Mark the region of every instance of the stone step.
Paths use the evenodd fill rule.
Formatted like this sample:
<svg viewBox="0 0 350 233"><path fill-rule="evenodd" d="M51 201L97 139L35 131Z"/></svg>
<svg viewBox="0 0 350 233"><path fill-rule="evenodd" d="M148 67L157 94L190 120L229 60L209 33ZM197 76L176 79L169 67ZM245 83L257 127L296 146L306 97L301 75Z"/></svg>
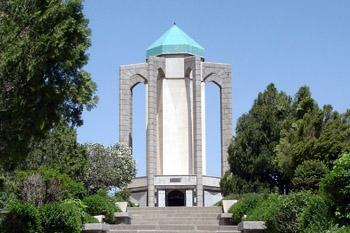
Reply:
<svg viewBox="0 0 350 233"><path fill-rule="evenodd" d="M131 224L134 225L145 225L149 224L162 225L170 224L177 225L189 225L187 224L194 225L211 225L218 226L219 224L219 220L209 220L205 221L201 220L195 221L177 220L173 220L171 219L167 221L166 220L162 221L163 220L157 221L131 221Z"/></svg>
<svg viewBox="0 0 350 233"><path fill-rule="evenodd" d="M116 233L118 232L127 233L194 233L192 232L201 233L242 233L239 231L176 231L158 230L130 230L132 231L126 230L112 230L107 232L111 233L115 232Z"/></svg>
<svg viewBox="0 0 350 233"><path fill-rule="evenodd" d="M193 212L195 213L200 212L204 212L211 213L216 212L214 213L221 212L222 212L222 208L220 207L167 207L159 208L141 207L130 207L129 209L128 207L128 212L143 212L141 213L148 212L188 212L186 213Z"/></svg>
<svg viewBox="0 0 350 233"><path fill-rule="evenodd" d="M123 232L124 233L195 233L239 233L237 226L227 225L220 225L220 215L222 212L222 207L166 207L162 208L154 207L144 207L140 208L136 207L132 207L127 210L130 217L130 224L111 225L108 232L113 233Z"/></svg>
<svg viewBox="0 0 350 233"><path fill-rule="evenodd" d="M136 210L153 211L162 211L166 210L175 211L201 211L204 209L208 211L215 211L220 210L223 208L221 207L153 207L128 207L129 210Z"/></svg>
<svg viewBox="0 0 350 233"><path fill-rule="evenodd" d="M107 232L111 233L115 232L116 233L118 232L127 233L194 233L192 232L201 233L242 233L239 231L176 231L158 230L130 230L132 231L126 230L112 230Z"/></svg>
<svg viewBox="0 0 350 233"><path fill-rule="evenodd" d="M222 212L223 211L209 212L205 211L199 212L194 212L176 211L164 211L160 212L150 211L142 211L138 212L134 211L127 211L129 214L136 215L148 214L157 215L171 214L172 215L195 215L206 214L210 214L214 215L217 214L221 214Z"/></svg>
<svg viewBox="0 0 350 233"><path fill-rule="evenodd" d="M153 219L160 220L166 220L170 219L183 220L195 220L199 219L204 220L218 220L220 219L220 215L215 215L217 216L160 216L156 218L153 216L143 216L145 217L140 216L134 217L136 216L131 216L133 220L143 220L147 221L148 220L155 220Z"/></svg>
<svg viewBox="0 0 350 233"><path fill-rule="evenodd" d="M177 214L136 214L129 214L130 217L134 219L152 219L156 218L158 219L162 218L166 219L173 218L186 218L191 219L195 218L208 219L216 219L220 218L220 214L181 214L183 215Z"/></svg>
<svg viewBox="0 0 350 233"><path fill-rule="evenodd" d="M110 231L169 231L184 232L182 231L192 232L203 231L210 232L225 231L229 232L238 231L237 226L224 226L202 225L174 225L170 224L164 225L146 225L142 224L140 225L110 225Z"/></svg>

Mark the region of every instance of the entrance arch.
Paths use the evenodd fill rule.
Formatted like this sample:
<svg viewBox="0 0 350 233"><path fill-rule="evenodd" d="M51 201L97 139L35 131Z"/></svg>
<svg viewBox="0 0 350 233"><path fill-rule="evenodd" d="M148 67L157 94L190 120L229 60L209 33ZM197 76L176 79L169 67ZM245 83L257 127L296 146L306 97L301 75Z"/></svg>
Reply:
<svg viewBox="0 0 350 233"><path fill-rule="evenodd" d="M185 206L185 193L183 191L177 190L172 190L174 191L170 191L167 195L167 199L166 197L167 202L167 206Z"/></svg>

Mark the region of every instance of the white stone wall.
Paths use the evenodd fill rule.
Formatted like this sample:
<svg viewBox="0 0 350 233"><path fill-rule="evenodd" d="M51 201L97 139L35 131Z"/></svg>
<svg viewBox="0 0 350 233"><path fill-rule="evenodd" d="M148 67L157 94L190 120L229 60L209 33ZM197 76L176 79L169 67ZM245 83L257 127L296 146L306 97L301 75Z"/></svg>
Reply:
<svg viewBox="0 0 350 233"><path fill-rule="evenodd" d="M165 79L162 80L161 85L161 95L158 96L158 102L162 105L158 109L158 122L161 123L159 129L160 143L159 150L162 163L162 175L188 175L193 172L192 157L192 111L191 104L192 100L191 95L192 91L185 79L184 68L184 58L166 58L166 64Z"/></svg>

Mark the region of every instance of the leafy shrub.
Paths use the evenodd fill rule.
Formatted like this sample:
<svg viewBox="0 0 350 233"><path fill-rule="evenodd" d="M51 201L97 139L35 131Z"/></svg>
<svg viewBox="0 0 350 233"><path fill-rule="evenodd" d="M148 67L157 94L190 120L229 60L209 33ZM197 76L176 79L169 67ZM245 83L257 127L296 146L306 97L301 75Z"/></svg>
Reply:
<svg viewBox="0 0 350 233"><path fill-rule="evenodd" d="M86 216L89 215L86 211L87 206L84 204L82 200L78 199L68 199L64 200L64 203L67 203L73 205L79 210L80 216L82 222L85 222Z"/></svg>
<svg viewBox="0 0 350 233"><path fill-rule="evenodd" d="M333 170L325 176L321 183L321 188L326 196L330 199L330 201L334 203L336 208L336 215L339 219L342 224L350 224L350 153L344 153L339 159L335 161Z"/></svg>
<svg viewBox="0 0 350 233"><path fill-rule="evenodd" d="M99 223L99 222L96 218L91 215L87 213L84 215L83 221L84 225L86 223Z"/></svg>
<svg viewBox="0 0 350 233"><path fill-rule="evenodd" d="M297 193L293 193L287 196L283 196L271 195L257 206L248 216L248 220L260 220L265 222L269 233L280 233L311 232L321 232L326 229L332 222L330 216L329 205L322 197L308 192L301 192Z"/></svg>
<svg viewBox="0 0 350 233"><path fill-rule="evenodd" d="M277 223L276 223L274 218L272 217L276 214L278 207L280 203L281 196L276 194L270 194L268 197L256 205L254 209L250 210L250 212L247 217L248 220L261 220L265 221L265 223L269 230L271 229L275 229Z"/></svg>
<svg viewBox="0 0 350 233"><path fill-rule="evenodd" d="M106 217L106 221L112 223L114 220L114 213L118 211L120 211L119 210L108 196L104 195L95 194L84 198L83 201L84 203L87 207L87 212L91 215L105 215Z"/></svg>
<svg viewBox="0 0 350 233"><path fill-rule="evenodd" d="M298 216L298 222L301 230L306 233L316 232L320 232L326 229L333 223L333 219L331 215L331 211L330 204L323 196L317 195L310 195L307 199L306 205L303 210Z"/></svg>
<svg viewBox="0 0 350 233"><path fill-rule="evenodd" d="M80 233L82 229L81 209L72 203L66 202L60 203L51 203L44 205L40 208L43 226L45 233L64 233L68 232L73 233Z"/></svg>
<svg viewBox="0 0 350 233"><path fill-rule="evenodd" d="M297 190L318 190L320 183L321 179L328 173L328 169L325 164L321 161L315 160L308 160L306 161L305 161L296 168L295 172L294 177L292 180L293 185L294 185Z"/></svg>
<svg viewBox="0 0 350 233"><path fill-rule="evenodd" d="M251 193L253 194L248 194L234 205L229 209L229 212L232 213L232 222L235 224L237 224L242 221L241 220L244 215L246 215L263 201L266 197L266 195L262 194L257 194Z"/></svg>
<svg viewBox="0 0 350 233"><path fill-rule="evenodd" d="M46 191L46 185L41 175L39 174L31 174L23 180L19 194L21 194L19 196L25 201L33 204L37 206L42 204L45 199ZM53 193L57 196L58 195L58 191ZM52 187L51 185L48 187Z"/></svg>
<svg viewBox="0 0 350 233"><path fill-rule="evenodd" d="M42 168L38 170L43 177L46 181L49 180L57 179L62 186L62 187L64 194L64 198L82 198L87 195L87 190L82 182L77 182L75 181L67 175L63 173L61 173L53 169L46 168Z"/></svg>
<svg viewBox="0 0 350 233"><path fill-rule="evenodd" d="M64 199L75 198L81 198L85 196L87 192L85 187L84 187L83 183L77 182L71 179L68 175L60 173L55 170L47 168L41 168L37 170L30 170L24 171L20 170L16 171L15 182L14 188L12 191L16 192L22 199L35 205L39 205L47 203L60 201Z"/></svg>
<svg viewBox="0 0 350 233"><path fill-rule="evenodd" d="M38 209L32 205L28 203L24 203L15 199L11 199L8 203L7 209L9 212L4 218L0 225L2 225L0 229L4 232L11 233L35 233L42 232L40 215Z"/></svg>
<svg viewBox="0 0 350 233"><path fill-rule="evenodd" d="M15 198L15 195L12 193L4 192L0 192L0 210L3 209L5 209L9 200L11 200Z"/></svg>
<svg viewBox="0 0 350 233"><path fill-rule="evenodd" d="M340 227L336 225L336 226L331 227L329 230L325 231L325 233L350 233L350 229L349 225L348 227Z"/></svg>

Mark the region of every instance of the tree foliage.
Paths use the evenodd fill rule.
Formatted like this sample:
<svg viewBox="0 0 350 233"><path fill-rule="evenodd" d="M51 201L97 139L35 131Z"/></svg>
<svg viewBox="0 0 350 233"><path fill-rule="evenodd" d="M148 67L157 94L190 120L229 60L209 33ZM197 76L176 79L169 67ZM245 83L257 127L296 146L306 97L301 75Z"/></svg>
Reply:
<svg viewBox="0 0 350 233"><path fill-rule="evenodd" d="M14 168L17 161L23 159L27 154L32 143L36 140L43 137L54 125L62 119L66 122L75 125L82 125L81 113L85 107L90 108L94 106L97 100L94 94L96 87L90 76L83 68L88 59L86 51L90 44L89 37L88 20L83 16L81 0L45 0L41 1L31 0L9 0L1 1L0 8L0 136L0 160L6 169Z"/></svg>
<svg viewBox="0 0 350 233"><path fill-rule="evenodd" d="M335 205L337 211L336 214L342 222L346 224L350 224L350 153L344 153L339 159L335 161L335 164L333 169L323 180L321 185L322 189L326 195Z"/></svg>
<svg viewBox="0 0 350 233"><path fill-rule="evenodd" d="M328 172L328 169L324 163L320 161L316 160L307 160L301 164L296 168L294 176L292 180L295 189L300 190L306 189L307 190L312 190L317 191L319 188L321 180Z"/></svg>
<svg viewBox="0 0 350 233"><path fill-rule="evenodd" d="M36 169L42 167L48 167L68 175L75 180L82 181L84 176L87 165L87 156L85 147L77 142L77 137L76 130L61 122L51 130L45 138L35 143L32 148L26 160L21 165L22 168L31 169Z"/></svg>
<svg viewBox="0 0 350 233"><path fill-rule="evenodd" d="M111 146L106 147L100 144L87 144L88 162L88 167L86 173L85 181L91 192L92 191L96 191L100 189L106 189L112 186L122 189L136 176L135 162L133 159L131 154L131 150L128 146L118 143Z"/></svg>
<svg viewBox="0 0 350 233"><path fill-rule="evenodd" d="M276 148L277 155L276 162L280 171L288 182L294 178L296 167L308 160L317 160L321 161L330 169L333 163L342 152L350 150L350 131L349 110L344 115L332 110L332 106L326 104L321 110L317 105L316 101L311 98L311 93L307 87L301 87L294 98L293 105L293 115L287 121L284 128L282 129L280 141Z"/></svg>
<svg viewBox="0 0 350 233"><path fill-rule="evenodd" d="M259 94L250 111L240 117L237 124L236 133L228 150L230 167L233 179L230 185L236 185L243 180L251 184L251 192L258 191L256 183L262 186L278 187L282 192L294 187L292 181L295 176L300 176L293 181L298 183L296 188L300 189L301 185L308 189L315 189L326 169L322 165L321 170L313 171L305 166L316 165L306 161L320 161L329 169L333 166L333 162L343 153L350 150L350 109L343 114L337 112L329 105L320 108L312 96L308 86L302 86L293 98L277 90L274 85L270 83L265 91ZM310 175L308 179L318 178L309 184L301 183L300 177L307 180L305 175ZM228 176L223 178L226 190L238 190L230 187ZM295 171L299 166L298 175ZM316 174L311 172L321 172Z"/></svg>
<svg viewBox="0 0 350 233"><path fill-rule="evenodd" d="M270 84L263 93L259 93L250 111L239 118L236 130L236 134L229 148L229 161L232 173L250 182L258 181L262 183L274 185L280 185L281 182L278 170L274 164L275 154L275 147L279 142L281 129L285 120L289 116L291 109L291 98L283 92L278 91L273 84Z"/></svg>

